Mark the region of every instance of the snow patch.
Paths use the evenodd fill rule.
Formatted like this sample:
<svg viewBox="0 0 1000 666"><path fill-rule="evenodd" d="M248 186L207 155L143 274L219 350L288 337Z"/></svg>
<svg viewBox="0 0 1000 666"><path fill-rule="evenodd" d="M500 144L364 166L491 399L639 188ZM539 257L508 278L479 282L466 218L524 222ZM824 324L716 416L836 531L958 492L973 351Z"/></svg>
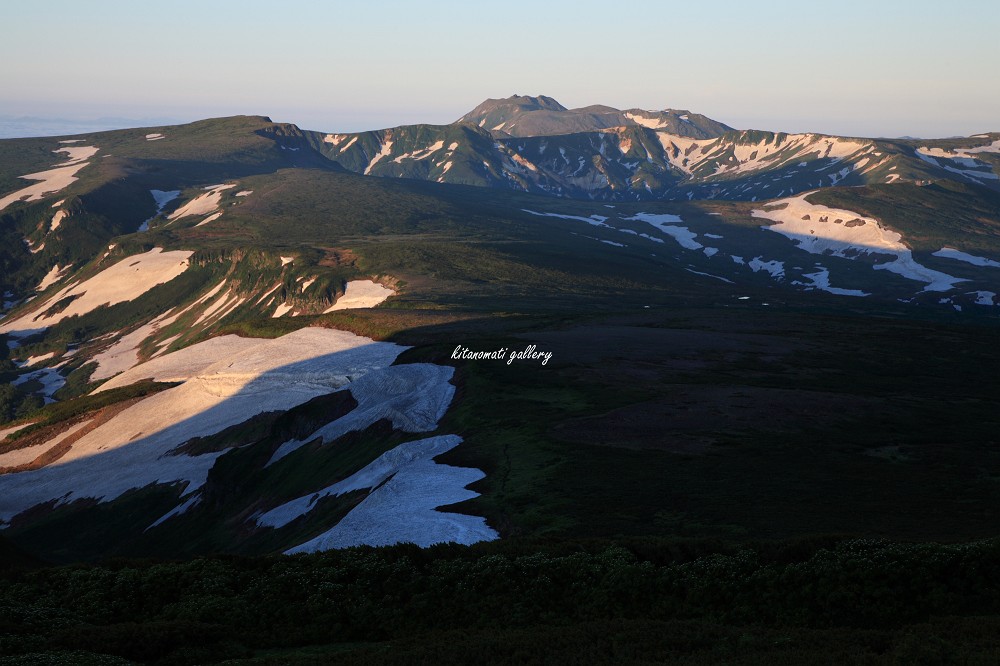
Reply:
<svg viewBox="0 0 1000 666"><path fill-rule="evenodd" d="M52 152L68 154L69 160L53 168L45 171L20 176L20 178L39 182L0 198L0 211L11 204L20 201L34 201L42 199L46 195L62 190L77 180L76 174L84 167L89 164L88 159L98 152L99 148L90 146L60 148Z"/></svg>
<svg viewBox="0 0 1000 666"><path fill-rule="evenodd" d="M60 280L70 268L68 265L64 268L57 264L45 275L35 290L36 292L40 293L46 290L46 289Z"/></svg>
<svg viewBox="0 0 1000 666"><path fill-rule="evenodd" d="M30 367L37 364L55 357L56 353L54 352L51 352L36 356L32 356L26 359L22 362L18 363L18 367Z"/></svg>
<svg viewBox="0 0 1000 666"><path fill-rule="evenodd" d="M405 153L393 159L393 162L399 164L405 159L420 160L428 157L435 152L441 150L444 146L444 142L440 140L424 148L424 149L410 153Z"/></svg>
<svg viewBox="0 0 1000 666"><path fill-rule="evenodd" d="M383 144L381 145L380 150L371 160L364 170L364 175L369 175L373 167L380 161L389 155L393 144L393 140L388 140Z"/></svg>
<svg viewBox="0 0 1000 666"><path fill-rule="evenodd" d="M55 368L43 368L20 376L11 383L15 386L19 386L30 381L37 381L42 385L42 389L39 391L42 395L46 404L55 402L53 396L65 383L65 379Z"/></svg>
<svg viewBox="0 0 1000 666"><path fill-rule="evenodd" d="M350 141L340 148L340 153L342 153L349 149L351 146L355 144L358 138L357 136L353 136Z"/></svg>
<svg viewBox="0 0 1000 666"><path fill-rule="evenodd" d="M536 216L549 217L581 221L585 222L593 226L611 228L610 225L603 223L608 219L606 216L594 215L586 217L543 212L538 212L527 209L521 209L522 211Z"/></svg>
<svg viewBox="0 0 1000 666"><path fill-rule="evenodd" d="M223 191L236 187L238 183L229 183L210 186L203 188L208 191L193 199L169 215L168 219L175 220L190 216L207 215L217 210L220 204Z"/></svg>
<svg viewBox="0 0 1000 666"><path fill-rule="evenodd" d="M436 543L449 542L468 544L500 538L482 517L436 511L438 507L449 505L479 496L465 487L485 476L480 470L449 466L434 462L433 458L452 449L462 441L457 435L445 435L402 444L386 453L352 476L319 492L274 509L259 518L259 523L274 526L287 523L310 510L319 498L369 488L376 488L333 528L313 539L291 549L287 553L313 552L359 545L379 546L406 542L425 547Z"/></svg>
<svg viewBox="0 0 1000 666"><path fill-rule="evenodd" d="M358 405L352 412L330 423L302 439L285 442L276 451L267 465L271 465L316 438L321 438L324 443L329 443L347 433L362 430L383 419L390 420L395 429L407 432L428 432L434 430L450 404L456 388L448 381L453 377L454 368L423 363L415 363L388 367L365 374L362 378L346 377L344 381Z"/></svg>
<svg viewBox="0 0 1000 666"><path fill-rule="evenodd" d="M833 164L851 158L859 159L872 148L872 143L813 134L772 135L755 142L747 143L723 137L698 140L674 135L664 132L656 132L671 164L689 174L698 171L707 176L742 174L797 163L801 168L809 163L801 159L814 160L818 159L831 160ZM704 173L709 168L713 169L711 173Z"/></svg>
<svg viewBox="0 0 1000 666"><path fill-rule="evenodd" d="M926 268L914 260L910 249L903 244L899 233L885 229L875 218L867 218L851 211L830 208L810 203L806 198L815 192L809 192L798 196L771 202L768 208L752 210L752 216L773 221L777 223L763 228L785 235L801 249L814 254L828 254L839 257L854 258L863 254L886 254L896 257L893 261L873 266L875 270L887 270L912 280L928 283L924 291L949 291L957 283L965 280Z"/></svg>
<svg viewBox="0 0 1000 666"><path fill-rule="evenodd" d="M675 226L671 223L684 222L679 215L667 214L638 213L633 216L624 219L647 222L662 232L673 237L684 249L695 250L703 249L703 245L694 240L697 234L682 226Z"/></svg>
<svg viewBox="0 0 1000 666"><path fill-rule="evenodd" d="M91 360L97 363L98 367L90 376L90 382L102 380L118 374L131 368L139 363L139 347L148 338L158 333L161 328L168 326L178 319L189 308L185 308L172 315L165 314L156 318L132 332L123 336L107 349L93 356Z"/></svg>
<svg viewBox="0 0 1000 666"><path fill-rule="evenodd" d="M993 306L995 304L994 300L996 296L996 292L984 291L969 292L976 296L976 304L981 305Z"/></svg>
<svg viewBox="0 0 1000 666"><path fill-rule="evenodd" d="M162 248L154 248L148 252L128 257L83 282L69 285L48 299L36 309L37 313L29 313L0 326L0 333L13 333L44 328L55 324L71 316L85 314L103 305L110 305L133 300L159 284L165 283L177 277L188 268L188 259L194 252L183 250L164 252ZM75 297L64 310L47 316L45 311L61 300L70 297Z"/></svg>
<svg viewBox="0 0 1000 666"><path fill-rule="evenodd" d="M56 231L54 230L58 229L61 223L69 214L64 210L60 210L56 212L51 221L49 232Z"/></svg>
<svg viewBox="0 0 1000 666"><path fill-rule="evenodd" d="M149 191L154 200L157 207L157 214L166 206L166 204L178 197L181 192L180 190L164 191L153 189Z"/></svg>
<svg viewBox="0 0 1000 666"><path fill-rule="evenodd" d="M923 147L915 149L915 155L923 161L952 173L966 177L976 182L984 180L998 180L998 175L989 170L991 166L985 163L969 157L967 155L985 152L999 152L991 149L1000 141L990 145L972 149L961 148L947 151L940 148L929 148ZM950 164L957 164L965 168L956 168ZM948 163L940 163L941 159L947 160Z"/></svg>
<svg viewBox="0 0 1000 666"><path fill-rule="evenodd" d="M961 148L949 149L921 147L917 149L917 153L933 157L940 157L953 159L957 156L966 156L974 154L987 153L1000 153L1000 139L988 144L970 148Z"/></svg>
<svg viewBox="0 0 1000 666"><path fill-rule="evenodd" d="M803 274L803 278L810 278L810 283L805 283L793 282L793 284L801 284L808 287L822 290L833 294L860 297L869 296L870 293L859 290L838 288L830 286L829 274L829 270L821 266L817 266L818 270L817 273Z"/></svg>
<svg viewBox="0 0 1000 666"><path fill-rule="evenodd" d="M96 389L93 394L126 386L148 379L158 382L185 382L204 372L221 358L238 357L248 352L261 344L262 340L254 338L245 338L234 335L223 335L148 361L123 372Z"/></svg>
<svg viewBox="0 0 1000 666"><path fill-rule="evenodd" d="M0 428L0 441L5 440L9 436L29 426L34 424L36 422L29 422L3 428Z"/></svg>
<svg viewBox="0 0 1000 666"><path fill-rule="evenodd" d="M356 280L347 282L344 294L330 307L324 313L347 309L370 308L377 306L395 293L393 290L371 280Z"/></svg>
<svg viewBox="0 0 1000 666"><path fill-rule="evenodd" d="M167 513L152 523L147 529L148 530L161 524L171 518L185 513L199 503L201 499L200 493L194 493L190 498Z"/></svg>
<svg viewBox="0 0 1000 666"><path fill-rule="evenodd" d="M89 425L92 420L84 420L59 433L55 438L49 441L0 454L0 468L21 466L32 462L39 456L51 449ZM0 435L0 440L4 439Z"/></svg>
<svg viewBox="0 0 1000 666"><path fill-rule="evenodd" d="M762 257L756 257L748 262L748 265L754 273L762 271L769 273L774 279L779 280L784 277L784 266L783 262L777 260L763 261Z"/></svg>
<svg viewBox="0 0 1000 666"><path fill-rule="evenodd" d="M169 191L153 190L149 191L156 205L156 213L142 223L136 231L141 232L148 231L150 222L158 215L160 214L165 206L180 195L180 190Z"/></svg>
<svg viewBox="0 0 1000 666"><path fill-rule="evenodd" d="M217 219L225 212L220 210L210 215L194 226L199 227L205 225Z"/></svg>
<svg viewBox="0 0 1000 666"><path fill-rule="evenodd" d="M258 340L254 347L215 354L213 363L181 385L146 397L80 438L60 460L38 470L0 476L0 520L6 521L35 505L54 500L60 504L87 497L110 502L128 490L155 484L180 484L186 497L203 485L212 466L223 451L191 456L174 450L189 439L211 435L266 411L283 411L343 387L349 380L386 367L406 348L394 344L377 342L347 332L309 327L272 340ZM129 372L140 372L141 365Z"/></svg>
<svg viewBox="0 0 1000 666"><path fill-rule="evenodd" d="M711 274L698 271L689 268L685 268L686 271L695 274L708 277L722 281L730 284L734 283L729 279Z"/></svg>
<svg viewBox="0 0 1000 666"><path fill-rule="evenodd" d="M653 118L629 112L625 112L623 116L639 125L651 129L660 129L669 125L669 123L665 120L654 116Z"/></svg>
<svg viewBox="0 0 1000 666"><path fill-rule="evenodd" d="M956 260L983 267L1000 267L1000 262L969 254L953 248L945 247L931 254L934 256Z"/></svg>

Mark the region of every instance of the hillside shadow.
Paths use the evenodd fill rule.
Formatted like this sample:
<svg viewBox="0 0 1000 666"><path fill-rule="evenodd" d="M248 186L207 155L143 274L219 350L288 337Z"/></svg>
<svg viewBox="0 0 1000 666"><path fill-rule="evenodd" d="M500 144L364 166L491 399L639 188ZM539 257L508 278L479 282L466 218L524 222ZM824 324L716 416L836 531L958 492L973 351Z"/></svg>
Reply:
<svg viewBox="0 0 1000 666"><path fill-rule="evenodd" d="M961 472L937 477L942 465L960 464L962 470L990 463L988 441L995 432L995 395L989 381L995 329L933 325L913 319L783 311L734 305L733 311L705 307L644 309L626 314L584 313L515 318L499 317L412 326L393 340L392 367L426 364L454 366L455 398L435 433L460 435L465 443L435 460L440 464L481 469L487 476L468 487L482 497L440 511L482 516L506 538L535 525L571 524L584 533L657 533L671 529L679 501L697 525L734 524L768 535L775 521L784 532L856 527L865 533L977 535L989 528L993 509L968 514ZM329 376L351 364L350 351L335 351L273 365L238 385L218 377L206 387L218 401L165 425L156 433L119 432L123 446L35 472L0 477L0 512L37 491L40 507L21 517L7 535L20 546L41 553L60 548L63 561L139 552L157 556L214 552L277 552L326 530L368 492L319 509L300 523L255 541L254 513L317 491L345 478L397 443L432 436L393 431L385 420L330 447L306 447L274 476L263 468L274 449L266 445L233 449L220 438L206 438L191 447L203 455L176 455L177 444L196 431L221 433L229 422L252 431L254 414L276 394L302 390L309 395L278 396L266 410L283 403L307 404L308 396L336 390ZM550 364L450 360L457 344L482 350L533 345L555 353ZM193 496L178 497L186 484L204 478L221 505L204 506L144 537L143 530ZM122 493L114 502L88 499L54 508L71 482ZM922 509L941 506L943 518L929 527L904 509L915 502ZM907 458L889 462L875 454L901 445ZM678 449L709 436L716 442L705 452ZM315 426L339 406L315 403ZM921 359L921 382L899 379L913 375L913 358ZM304 440L316 430L311 427L284 434ZM951 348L977 350L975 354L939 353ZM353 351L363 357L370 351L367 344ZM990 490L973 493L987 501ZM88 551L75 541L89 539Z"/></svg>

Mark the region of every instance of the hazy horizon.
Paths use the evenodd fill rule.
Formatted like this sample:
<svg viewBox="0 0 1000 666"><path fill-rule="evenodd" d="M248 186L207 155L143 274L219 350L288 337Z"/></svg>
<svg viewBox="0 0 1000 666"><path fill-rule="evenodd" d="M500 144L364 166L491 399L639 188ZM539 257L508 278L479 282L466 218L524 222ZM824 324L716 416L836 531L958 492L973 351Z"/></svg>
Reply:
<svg viewBox="0 0 1000 666"><path fill-rule="evenodd" d="M625 13L591 1L541 4L512 0L489 12L449 0L428 7L392 0L377 4L290 1L276 17L271 4L225 0L207 5L181 0L159 14L140 4L112 0L89 4L58 0L11 10L18 27L0 45L0 55L15 65L0 72L0 114L8 121L24 116L78 122L107 117L134 122L152 118L164 125L226 115L258 114L313 130L350 132L417 123L442 124L452 122L488 97L546 94L573 108L599 103L620 108L685 108L739 128L861 136L947 137L1000 130L1000 88L990 84L992 63L1000 61L1000 48L990 33L1000 22L1000 4L981 4L973 21L959 10L927 1L843 2L832 8L808 8L783 0L762 8L727 0L702 10L687 4L635 1ZM961 47L933 45L960 39Z"/></svg>

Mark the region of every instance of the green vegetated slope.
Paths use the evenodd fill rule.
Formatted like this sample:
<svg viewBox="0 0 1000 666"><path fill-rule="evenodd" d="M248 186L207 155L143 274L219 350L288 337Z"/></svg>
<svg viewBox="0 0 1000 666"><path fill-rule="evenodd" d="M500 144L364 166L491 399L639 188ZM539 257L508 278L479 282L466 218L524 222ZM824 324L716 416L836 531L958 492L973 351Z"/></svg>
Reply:
<svg viewBox="0 0 1000 666"><path fill-rule="evenodd" d="M0 145L0 184L6 195L31 183L18 176L50 169L66 161L64 157L52 151L67 147L94 146L99 150L76 175L77 181L43 200L11 205L0 211L0 231L6 240L0 247L0 290L22 294L34 287L54 265L78 267L98 254L113 237L133 232L156 213L156 204L149 190L171 191L198 188L230 179L303 163L314 164L318 158L281 148L286 126L275 125L265 118L248 116L197 122L182 126L101 132L62 141L58 138L4 140ZM59 209L68 213L56 229L51 229L51 219ZM164 138L151 141L145 138L147 134L163 134Z"/></svg>

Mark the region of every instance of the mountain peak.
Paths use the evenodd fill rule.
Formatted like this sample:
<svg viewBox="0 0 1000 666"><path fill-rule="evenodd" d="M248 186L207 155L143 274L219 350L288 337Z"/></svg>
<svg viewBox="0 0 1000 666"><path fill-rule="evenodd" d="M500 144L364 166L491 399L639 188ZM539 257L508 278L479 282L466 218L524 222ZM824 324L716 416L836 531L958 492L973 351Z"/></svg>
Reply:
<svg viewBox="0 0 1000 666"><path fill-rule="evenodd" d="M509 97L496 99L492 98L487 99L461 118L456 122L472 122L477 123L483 119L508 120L514 116L530 112L543 110L560 112L568 110L553 98L544 95L534 96L524 96L515 94Z"/></svg>
<svg viewBox="0 0 1000 666"><path fill-rule="evenodd" d="M516 104L526 110L545 109L559 111L565 111L568 109L552 97L543 95L533 96L523 96L515 94L511 97L503 101L505 101Z"/></svg>
<svg viewBox="0 0 1000 666"><path fill-rule="evenodd" d="M704 116L684 110L666 109L662 111L635 109L624 111L605 105L592 105L580 108L568 109L554 99L543 95L529 96L515 94L506 98L486 100L455 122L477 126L498 138L557 135L604 130L616 127L639 125L697 139L716 137L733 128Z"/></svg>

